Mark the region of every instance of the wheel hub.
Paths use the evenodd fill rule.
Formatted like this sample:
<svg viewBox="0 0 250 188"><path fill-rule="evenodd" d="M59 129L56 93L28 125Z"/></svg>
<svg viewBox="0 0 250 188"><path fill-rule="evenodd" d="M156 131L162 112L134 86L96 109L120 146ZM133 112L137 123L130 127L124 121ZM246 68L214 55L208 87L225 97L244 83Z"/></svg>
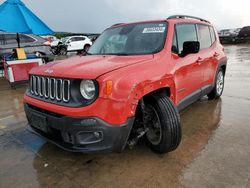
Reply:
<svg viewBox="0 0 250 188"><path fill-rule="evenodd" d="M220 96L223 90L224 84L224 76L222 72L221 71L218 73L216 86L217 92Z"/></svg>
<svg viewBox="0 0 250 188"><path fill-rule="evenodd" d="M162 137L162 132L160 120L158 115L156 111L153 106L149 105L147 105L145 111L144 124L145 128L148 128L148 133L147 131L146 136L150 143L154 145L158 145L161 141Z"/></svg>

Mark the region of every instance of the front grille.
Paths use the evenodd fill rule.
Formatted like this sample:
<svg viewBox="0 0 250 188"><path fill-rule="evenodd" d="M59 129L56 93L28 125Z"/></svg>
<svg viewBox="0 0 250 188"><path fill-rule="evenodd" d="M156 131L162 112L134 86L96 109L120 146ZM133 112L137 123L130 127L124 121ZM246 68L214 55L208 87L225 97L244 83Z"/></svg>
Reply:
<svg viewBox="0 0 250 188"><path fill-rule="evenodd" d="M38 97L51 100L60 102L64 102L66 103L70 101L70 80L66 79L59 78L55 78L39 76L32 75L30 78L30 93L35 96Z"/></svg>

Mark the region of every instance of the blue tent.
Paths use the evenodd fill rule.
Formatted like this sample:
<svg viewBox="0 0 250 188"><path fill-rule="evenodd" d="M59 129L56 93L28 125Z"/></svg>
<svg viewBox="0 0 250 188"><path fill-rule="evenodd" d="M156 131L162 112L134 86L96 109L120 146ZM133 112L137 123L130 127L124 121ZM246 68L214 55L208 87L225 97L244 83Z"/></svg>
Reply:
<svg viewBox="0 0 250 188"><path fill-rule="evenodd" d="M30 10L26 7L24 3L19 0L7 0L1 5L0 6L0 31L31 34L44 35L45 35L53 33L53 31L43 22Z"/></svg>

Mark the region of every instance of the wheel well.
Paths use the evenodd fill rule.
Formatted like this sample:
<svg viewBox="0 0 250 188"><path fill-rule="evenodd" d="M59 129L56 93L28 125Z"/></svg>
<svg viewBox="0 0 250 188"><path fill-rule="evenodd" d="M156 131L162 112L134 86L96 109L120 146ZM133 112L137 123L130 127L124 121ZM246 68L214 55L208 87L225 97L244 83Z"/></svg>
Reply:
<svg viewBox="0 0 250 188"><path fill-rule="evenodd" d="M151 92L145 95L139 100L136 110L135 116L139 115L139 116L141 115L142 105L144 105L144 102L148 101L152 95L159 94L163 94L169 97L170 97L171 93L170 88L168 87L164 87L166 88L161 88Z"/></svg>
<svg viewBox="0 0 250 188"><path fill-rule="evenodd" d="M170 97L171 92L169 87L164 87L166 88L161 88L151 92L141 98L145 99L155 94L164 94L169 97Z"/></svg>
<svg viewBox="0 0 250 188"><path fill-rule="evenodd" d="M223 71L223 72L225 76L226 69L226 65L222 65L221 68Z"/></svg>
<svg viewBox="0 0 250 188"><path fill-rule="evenodd" d="M84 48L87 46L91 47L90 46L90 44L86 44L85 43Z"/></svg>
<svg viewBox="0 0 250 188"><path fill-rule="evenodd" d="M145 95L140 99L136 108L135 116L135 120L129 136L129 140L130 140L134 137L135 137L137 133L136 133L138 129L140 129L142 126L143 119L143 115L145 107L145 102L146 104L148 100L149 101L151 96L157 94L163 94L169 97L170 97L171 93L170 88L168 87L164 87L166 88L161 88L151 92Z"/></svg>

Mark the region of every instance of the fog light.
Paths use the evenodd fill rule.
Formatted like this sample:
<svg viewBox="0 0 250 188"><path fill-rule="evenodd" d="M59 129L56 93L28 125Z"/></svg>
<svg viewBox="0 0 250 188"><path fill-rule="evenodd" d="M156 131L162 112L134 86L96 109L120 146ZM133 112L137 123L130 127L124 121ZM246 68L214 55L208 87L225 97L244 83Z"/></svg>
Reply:
<svg viewBox="0 0 250 188"><path fill-rule="evenodd" d="M80 144L91 144L101 142L103 139L103 135L102 131L93 131L95 132L89 131L85 131L77 133L76 138L77 142Z"/></svg>
<svg viewBox="0 0 250 188"><path fill-rule="evenodd" d="M94 132L94 136L97 138L101 137L100 136L100 133L98 132Z"/></svg>

